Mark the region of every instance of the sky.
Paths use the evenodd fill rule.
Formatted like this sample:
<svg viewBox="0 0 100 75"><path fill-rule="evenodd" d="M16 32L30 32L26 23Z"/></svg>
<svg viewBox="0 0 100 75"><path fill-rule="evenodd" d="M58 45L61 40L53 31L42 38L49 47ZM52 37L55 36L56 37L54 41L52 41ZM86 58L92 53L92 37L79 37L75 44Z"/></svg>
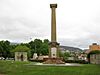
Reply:
<svg viewBox="0 0 100 75"><path fill-rule="evenodd" d="M8 40L12 42L28 42L33 40L37 38L38 39L51 39L51 13L50 4L55 3L57 3L58 6L56 10L57 34L57 43L58 41L61 45L77 47L84 49L88 48L89 45L93 43L97 43L100 44L100 0L0 0L0 40Z"/></svg>

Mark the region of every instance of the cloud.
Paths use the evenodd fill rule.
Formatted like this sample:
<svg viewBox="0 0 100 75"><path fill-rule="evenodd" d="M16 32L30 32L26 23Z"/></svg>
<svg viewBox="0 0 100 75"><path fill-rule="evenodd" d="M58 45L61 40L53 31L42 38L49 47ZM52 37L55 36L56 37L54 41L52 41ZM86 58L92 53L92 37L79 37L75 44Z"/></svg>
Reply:
<svg viewBox="0 0 100 75"><path fill-rule="evenodd" d="M42 37L46 36L46 34L48 33L44 32L44 28L41 28L38 26L39 24L40 23L28 21L27 19L19 18L13 19L9 18L5 17L7 18L1 18L0 21L1 26L0 30L0 34L1 38L10 39L14 40L18 39L19 41L18 42L21 40L30 40L28 39L32 37L35 38Z"/></svg>
<svg viewBox="0 0 100 75"><path fill-rule="evenodd" d="M99 37L100 29L100 1L98 0L83 0L85 1L77 0L66 0L68 1L62 0L41 0L0 0L0 39L8 39L12 41L21 42L27 42L31 40L30 38L34 38L32 39L39 38L44 39L46 38L50 40L51 16L51 10L49 4L52 3L56 3L58 4L58 8L56 9L57 13L56 12L57 18L57 41L64 45L74 46L82 48L87 48L89 44L90 44L93 42L97 42L99 43L100 39L99 41L100 35Z"/></svg>

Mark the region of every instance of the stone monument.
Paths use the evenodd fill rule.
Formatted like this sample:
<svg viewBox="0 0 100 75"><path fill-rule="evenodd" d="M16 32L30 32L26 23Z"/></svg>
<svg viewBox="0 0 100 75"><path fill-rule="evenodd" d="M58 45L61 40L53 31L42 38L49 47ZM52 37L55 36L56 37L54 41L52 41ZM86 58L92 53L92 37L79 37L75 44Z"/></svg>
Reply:
<svg viewBox="0 0 100 75"><path fill-rule="evenodd" d="M38 57L37 53L34 53L33 58L33 60L36 60Z"/></svg>
<svg viewBox="0 0 100 75"><path fill-rule="evenodd" d="M15 52L15 61L29 61L27 60L28 56L27 58L27 52Z"/></svg>
<svg viewBox="0 0 100 75"><path fill-rule="evenodd" d="M63 64L64 63L60 57L59 56L59 43L57 43L56 37L57 39L56 32L56 12L57 4L50 4L51 12L51 42L49 44L49 58L44 60L46 61L43 63L48 64Z"/></svg>
<svg viewBox="0 0 100 75"><path fill-rule="evenodd" d="M12 51L15 52L15 61L28 61L28 58L30 49L26 46L19 45Z"/></svg>

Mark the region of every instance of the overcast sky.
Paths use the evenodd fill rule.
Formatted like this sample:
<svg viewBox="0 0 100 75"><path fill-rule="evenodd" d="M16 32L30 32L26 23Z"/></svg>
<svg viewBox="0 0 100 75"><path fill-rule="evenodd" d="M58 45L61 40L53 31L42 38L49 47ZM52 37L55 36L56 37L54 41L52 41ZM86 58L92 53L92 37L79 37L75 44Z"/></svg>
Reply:
<svg viewBox="0 0 100 75"><path fill-rule="evenodd" d="M42 39L46 39L46 38L50 40L51 36L51 14L50 3L56 3L58 4L58 8L56 9L57 23L57 40L61 45L72 46L82 48L88 48L88 44L89 45L94 42L96 42L100 44L100 0L0 0L0 40L8 40L12 42L30 42L28 41L33 40L36 38ZM33 39L30 39L31 38Z"/></svg>

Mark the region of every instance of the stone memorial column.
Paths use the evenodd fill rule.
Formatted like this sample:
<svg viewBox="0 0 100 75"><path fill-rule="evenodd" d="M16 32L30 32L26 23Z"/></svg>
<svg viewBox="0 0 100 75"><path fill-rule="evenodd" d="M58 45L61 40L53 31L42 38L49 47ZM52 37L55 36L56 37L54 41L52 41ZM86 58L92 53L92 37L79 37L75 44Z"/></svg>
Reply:
<svg viewBox="0 0 100 75"><path fill-rule="evenodd" d="M57 4L50 4L51 12L51 42L56 42L56 12Z"/></svg>
<svg viewBox="0 0 100 75"><path fill-rule="evenodd" d="M49 58L43 63L46 64L64 64L64 63L59 56L59 43L57 43L57 39L56 30L56 12L57 4L50 4L51 12L51 42L49 44Z"/></svg>
<svg viewBox="0 0 100 75"><path fill-rule="evenodd" d="M50 45L49 52L49 57L52 58L58 58L59 57L58 46L59 48L59 43L57 43L56 37L57 39L56 30L56 12L57 4L50 4L51 12L51 41L49 45Z"/></svg>

